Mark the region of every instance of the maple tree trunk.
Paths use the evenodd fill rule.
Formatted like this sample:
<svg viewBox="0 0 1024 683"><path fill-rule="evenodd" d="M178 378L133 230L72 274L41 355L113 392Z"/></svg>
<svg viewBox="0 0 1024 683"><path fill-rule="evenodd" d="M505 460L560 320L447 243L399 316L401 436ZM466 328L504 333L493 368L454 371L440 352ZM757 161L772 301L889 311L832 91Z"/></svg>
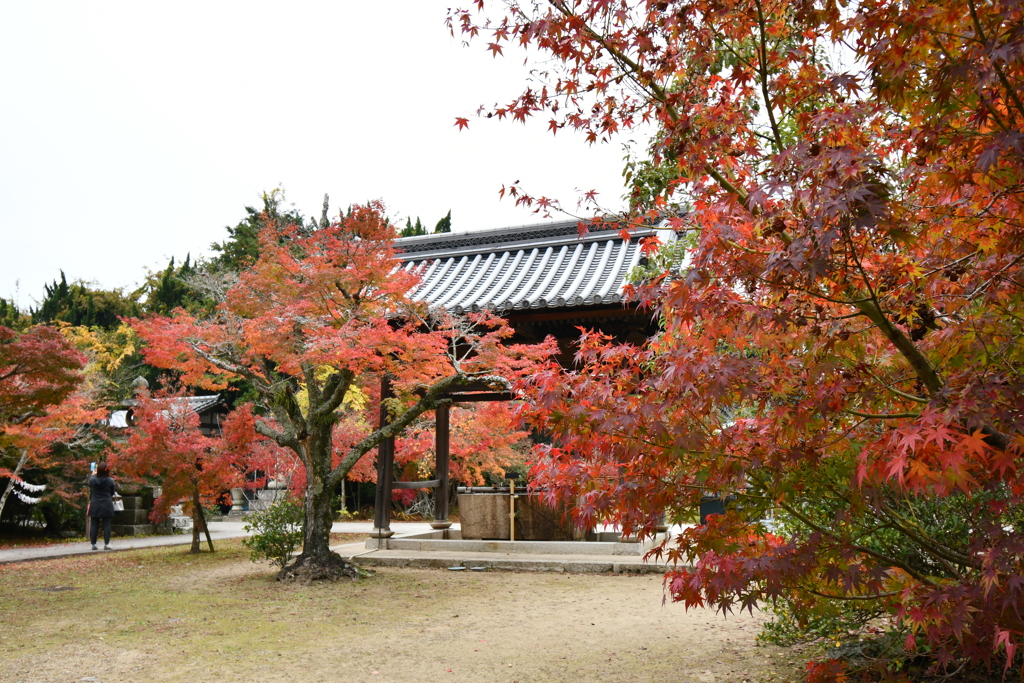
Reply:
<svg viewBox="0 0 1024 683"><path fill-rule="evenodd" d="M333 497L332 492L324 483L322 477L316 476L317 481L310 481L307 486L305 505L305 524L302 555L320 562L325 561L332 554L329 547L329 536L333 520L332 501Z"/></svg>
<svg viewBox="0 0 1024 683"><path fill-rule="evenodd" d="M358 579L358 571L330 549L330 533L333 522L333 487L328 485L327 478L331 470L331 425L325 424L322 428L311 432L306 444L308 459L304 507L303 550L292 565L282 570L281 578L290 578L306 582L323 579L331 580L346 576Z"/></svg>
<svg viewBox="0 0 1024 683"><path fill-rule="evenodd" d="M0 496L0 514L1 516L6 502L15 485L15 480L19 475L27 461L29 454L28 449L22 449L22 453L18 463L13 473L9 479L8 484L2 496Z"/></svg>
<svg viewBox="0 0 1024 683"><path fill-rule="evenodd" d="M198 525L204 534L207 541L210 552L214 552L214 548L207 523L206 524L205 515L202 508L200 500L200 493L197 485L194 491L193 497L194 499L194 509L197 511L195 517ZM198 539L198 534L196 534L196 539ZM198 548L198 543L196 547Z"/></svg>
<svg viewBox="0 0 1024 683"><path fill-rule="evenodd" d="M200 536L200 527L202 523L202 517L200 500L198 486L193 489L192 503L193 507L192 515L193 521L192 545L189 552L195 554L201 553Z"/></svg>

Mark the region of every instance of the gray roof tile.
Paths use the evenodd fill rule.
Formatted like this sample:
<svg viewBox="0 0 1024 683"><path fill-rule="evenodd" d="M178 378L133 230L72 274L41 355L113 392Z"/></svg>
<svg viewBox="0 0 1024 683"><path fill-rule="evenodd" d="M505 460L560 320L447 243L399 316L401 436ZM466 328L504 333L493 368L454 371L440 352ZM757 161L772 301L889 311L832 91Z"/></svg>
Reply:
<svg viewBox="0 0 1024 683"><path fill-rule="evenodd" d="M501 312L516 310L616 303L620 301L625 276L640 260L639 238L657 234L664 242L677 239L673 231L648 228L636 230L628 243L614 229L592 231L580 237L576 220L470 233L451 233L403 238L395 242L406 269L420 268L422 280L413 298L460 313L488 308Z"/></svg>

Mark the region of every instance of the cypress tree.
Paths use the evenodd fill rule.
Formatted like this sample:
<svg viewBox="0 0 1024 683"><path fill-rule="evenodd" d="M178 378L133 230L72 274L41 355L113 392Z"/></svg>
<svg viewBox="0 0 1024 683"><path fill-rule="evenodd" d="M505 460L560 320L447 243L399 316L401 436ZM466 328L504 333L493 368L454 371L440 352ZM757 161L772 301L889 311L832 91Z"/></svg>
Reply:
<svg viewBox="0 0 1024 683"><path fill-rule="evenodd" d="M440 219L436 225L434 232L435 234L442 233L451 233L451 211L450 209L444 218Z"/></svg>

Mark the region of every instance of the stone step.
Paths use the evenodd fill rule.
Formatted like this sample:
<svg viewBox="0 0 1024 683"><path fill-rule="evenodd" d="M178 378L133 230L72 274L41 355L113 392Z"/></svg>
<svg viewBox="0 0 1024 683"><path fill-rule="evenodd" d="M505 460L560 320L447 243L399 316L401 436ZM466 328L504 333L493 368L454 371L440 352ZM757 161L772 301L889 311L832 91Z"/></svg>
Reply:
<svg viewBox="0 0 1024 683"><path fill-rule="evenodd" d="M114 515L113 522L119 525L128 525L149 524L149 519L150 509L134 508L129 508L126 506L125 510Z"/></svg>

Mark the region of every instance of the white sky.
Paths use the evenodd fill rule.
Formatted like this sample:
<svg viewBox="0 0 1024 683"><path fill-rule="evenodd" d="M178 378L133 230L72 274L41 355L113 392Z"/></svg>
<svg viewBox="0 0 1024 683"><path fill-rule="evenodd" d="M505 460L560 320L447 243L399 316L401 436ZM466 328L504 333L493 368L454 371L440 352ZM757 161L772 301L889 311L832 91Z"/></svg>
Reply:
<svg viewBox="0 0 1024 683"><path fill-rule="evenodd" d="M553 138L542 119L523 125L473 118L479 105L506 102L521 91L526 73L520 52L492 60L482 41L464 49L443 24L451 0L292 2L7 2L0 11L0 63L6 64L0 92L0 295L27 307L42 297L43 283L55 280L62 267L70 280L89 280L104 288L135 286L149 269L163 268L171 256L208 253L208 244L226 238L224 227L241 221L246 205L259 206L259 193L281 185L303 214L319 216L323 193L330 193L332 209L381 197L393 219L420 216L429 228L451 208L455 232L538 222L538 217L497 196L500 186L519 179L530 192L558 197L573 210L580 192L596 188L605 207L621 206L622 145L587 146L579 136L563 131ZM453 126L456 115L470 117L470 129L461 133Z"/></svg>

